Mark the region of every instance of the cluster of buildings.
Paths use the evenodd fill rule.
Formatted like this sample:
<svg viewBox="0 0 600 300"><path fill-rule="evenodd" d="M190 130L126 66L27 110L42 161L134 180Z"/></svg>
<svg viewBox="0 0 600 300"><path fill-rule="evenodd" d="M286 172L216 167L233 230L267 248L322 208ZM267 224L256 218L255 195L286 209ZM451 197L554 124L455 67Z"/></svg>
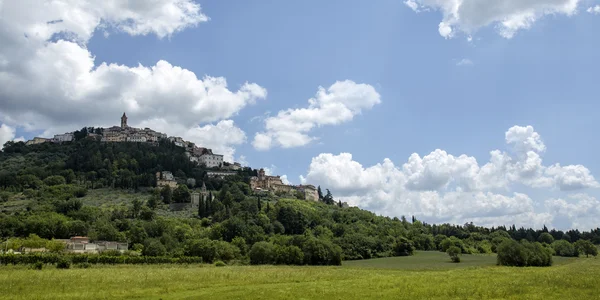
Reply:
<svg viewBox="0 0 600 300"><path fill-rule="evenodd" d="M167 139L175 145L179 147L185 148L188 159L192 162L205 165L208 168L216 168L220 169L208 171L208 176L211 177L223 178L237 174L237 171L243 167L238 163L231 164L224 162L223 155L214 153L211 149L196 146L194 143L183 140L181 137L168 137L163 133L157 132L149 128L136 128L128 126L127 122L128 118L125 113L122 114L120 126L115 126L103 129L101 134L88 133L88 137L90 136L98 138L103 142L119 142L156 143L162 139ZM317 189L312 185L292 185L284 184L279 176L266 176L264 169L260 169L258 176L252 177L250 182L252 190L259 191L282 192L288 193L298 191L304 194L307 200L318 200L318 196ZM60 143L74 141L74 133L66 133L57 135L50 139L37 137L25 143L28 145L38 144L48 142L53 142ZM172 188L177 188L177 182L170 171L156 172L156 179L158 187L170 186Z"/></svg>
<svg viewBox="0 0 600 300"><path fill-rule="evenodd" d="M127 125L128 117L123 113L120 126L116 126L102 129L102 134L94 133L88 133L88 138L98 138L103 142L122 142L151 143L156 144L162 139L167 139L179 147L185 148L187 157L193 162L204 165L209 168L220 168L226 166L222 155L213 153L211 149L202 147L198 147L193 143L184 140L180 137L168 137L163 133L155 131L149 128L134 128ZM26 145L32 145L50 142L59 143L74 141L74 132L70 133L58 134L51 138L34 137L33 139L26 142ZM242 167L239 163L235 163L225 167L225 169L236 170Z"/></svg>
<svg viewBox="0 0 600 300"><path fill-rule="evenodd" d="M312 185L292 185L284 184L280 176L270 176L266 175L265 170L261 168L258 172L258 176L254 176L250 178L251 189L256 192L266 191L273 192L280 192L289 193L295 191L300 192L304 194L306 200L318 201L319 199L317 189Z"/></svg>

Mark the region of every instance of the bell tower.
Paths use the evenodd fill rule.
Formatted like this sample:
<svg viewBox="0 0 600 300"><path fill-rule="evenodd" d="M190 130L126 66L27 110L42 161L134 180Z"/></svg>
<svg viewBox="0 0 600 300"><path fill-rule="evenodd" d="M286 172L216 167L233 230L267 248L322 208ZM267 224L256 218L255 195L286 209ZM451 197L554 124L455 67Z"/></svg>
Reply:
<svg viewBox="0 0 600 300"><path fill-rule="evenodd" d="M127 117L125 113L125 111L123 115L121 118L121 128L124 129L128 127L127 122Z"/></svg>

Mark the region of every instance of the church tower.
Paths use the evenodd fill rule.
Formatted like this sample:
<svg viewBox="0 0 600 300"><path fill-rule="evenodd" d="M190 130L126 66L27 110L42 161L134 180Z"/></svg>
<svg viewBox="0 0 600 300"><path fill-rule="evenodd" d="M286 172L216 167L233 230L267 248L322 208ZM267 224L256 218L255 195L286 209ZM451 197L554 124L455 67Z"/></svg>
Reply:
<svg viewBox="0 0 600 300"><path fill-rule="evenodd" d="M125 113L125 111L123 115L121 118L121 128L124 129L128 127L127 122L127 117Z"/></svg>

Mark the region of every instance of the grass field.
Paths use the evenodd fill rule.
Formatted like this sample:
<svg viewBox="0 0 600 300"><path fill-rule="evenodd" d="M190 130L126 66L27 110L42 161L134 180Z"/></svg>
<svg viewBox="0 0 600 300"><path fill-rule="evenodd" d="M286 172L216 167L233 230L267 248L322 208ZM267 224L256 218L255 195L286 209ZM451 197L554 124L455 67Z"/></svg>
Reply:
<svg viewBox="0 0 600 300"><path fill-rule="evenodd" d="M58 270L51 266L41 271L30 270L24 267L0 267L0 298L5 299L262 299L598 299L600 288L600 259L586 258L559 260L555 266L546 268L522 268L500 267L493 265L494 257L478 257L464 256L465 265L446 263L440 260L445 254L432 252L409 257L346 263L340 267L237 266L219 268L199 265L181 266L95 266L90 269ZM435 261L428 266L426 262L431 260Z"/></svg>

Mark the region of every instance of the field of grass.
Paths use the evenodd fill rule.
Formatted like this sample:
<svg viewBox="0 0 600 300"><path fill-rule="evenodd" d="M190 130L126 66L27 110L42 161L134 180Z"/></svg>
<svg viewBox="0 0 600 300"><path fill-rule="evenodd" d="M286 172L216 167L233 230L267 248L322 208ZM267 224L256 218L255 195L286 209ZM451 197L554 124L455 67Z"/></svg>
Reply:
<svg viewBox="0 0 600 300"><path fill-rule="evenodd" d="M340 267L236 266L218 268L204 265L176 266L167 265L141 266L95 266L89 269L60 270L49 266L41 271L30 270L25 267L0 267L0 298L9 299L334 299L597 299L600 285L600 259L588 258L561 260L556 266L545 268L526 268L500 267L492 265L493 257L465 257L465 267L437 261L433 264L444 266L419 270L429 254L420 253L413 257L403 257L396 260L378 261L350 262ZM431 254L430 258L438 260L441 255ZM481 263L467 263L469 259L477 260Z"/></svg>
<svg viewBox="0 0 600 300"><path fill-rule="evenodd" d="M354 267L380 269L424 270L443 270L460 269L474 267L492 267L496 265L496 254L488 255L483 254L469 255L461 255L461 263L452 263L446 253L434 251L416 251L414 256L408 258L404 257L394 257L374 259L350 261L345 261L343 265L347 267ZM571 258L557 257L553 257L554 266L561 265L573 261Z"/></svg>

